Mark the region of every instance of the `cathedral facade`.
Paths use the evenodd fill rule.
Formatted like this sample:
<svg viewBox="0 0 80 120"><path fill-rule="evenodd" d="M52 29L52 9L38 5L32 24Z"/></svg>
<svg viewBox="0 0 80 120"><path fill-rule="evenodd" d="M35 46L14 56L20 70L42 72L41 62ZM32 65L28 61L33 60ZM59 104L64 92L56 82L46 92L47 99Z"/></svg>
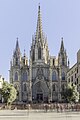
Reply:
<svg viewBox="0 0 80 120"><path fill-rule="evenodd" d="M67 72L69 68L69 63L67 60L67 55L66 51L64 47L63 39L62 37L61 43L60 50L57 57L50 56L48 46L47 39L44 34L42 28L42 24L41 15L40 6L39 4L38 11L38 16L36 33L32 38L32 43L30 51L30 56L29 63L28 65L28 60L24 50L24 55L22 56L20 51L18 39L17 38L16 46L15 51L14 49L12 60L10 63L10 83L12 83L17 90L17 101L22 102L27 102L25 103L32 102L50 102L59 101L63 101L61 94L65 90L67 83Z"/></svg>

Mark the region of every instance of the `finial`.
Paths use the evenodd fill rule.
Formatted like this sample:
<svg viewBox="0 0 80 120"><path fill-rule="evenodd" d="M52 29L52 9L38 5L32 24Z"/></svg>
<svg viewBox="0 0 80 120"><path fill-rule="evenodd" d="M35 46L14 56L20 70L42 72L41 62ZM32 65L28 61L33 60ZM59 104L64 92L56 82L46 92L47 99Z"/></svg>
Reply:
<svg viewBox="0 0 80 120"><path fill-rule="evenodd" d="M25 48L24 51L24 58L26 56L25 53Z"/></svg>
<svg viewBox="0 0 80 120"><path fill-rule="evenodd" d="M18 37L15 39L17 39L16 44L16 50L20 50L19 49Z"/></svg>
<svg viewBox="0 0 80 120"><path fill-rule="evenodd" d="M43 31L42 30L42 24L41 15L40 4L39 2L38 11L38 17L37 24L36 35L36 39L39 40L39 38L42 38Z"/></svg>
<svg viewBox="0 0 80 120"><path fill-rule="evenodd" d="M18 42L18 37L16 38L17 40Z"/></svg>
<svg viewBox="0 0 80 120"><path fill-rule="evenodd" d="M63 37L61 37L61 38L63 42Z"/></svg>
<svg viewBox="0 0 80 120"><path fill-rule="evenodd" d="M60 51L64 51L64 48L63 37L61 39L61 46Z"/></svg>
<svg viewBox="0 0 80 120"><path fill-rule="evenodd" d="M40 8L40 2L39 4L39 10Z"/></svg>

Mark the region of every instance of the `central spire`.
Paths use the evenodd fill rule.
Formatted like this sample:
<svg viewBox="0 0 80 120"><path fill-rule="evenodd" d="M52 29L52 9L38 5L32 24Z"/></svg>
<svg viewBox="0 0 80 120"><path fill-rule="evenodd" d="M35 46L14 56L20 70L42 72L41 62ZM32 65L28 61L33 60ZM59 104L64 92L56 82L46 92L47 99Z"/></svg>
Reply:
<svg viewBox="0 0 80 120"><path fill-rule="evenodd" d="M36 36L37 40L41 39L42 40L43 33L42 28L42 24L41 15L40 4L39 2L38 11L38 18L37 23Z"/></svg>
<svg viewBox="0 0 80 120"><path fill-rule="evenodd" d="M61 40L62 38L61 42L61 46L60 51L64 51L64 47L63 38L62 36Z"/></svg>

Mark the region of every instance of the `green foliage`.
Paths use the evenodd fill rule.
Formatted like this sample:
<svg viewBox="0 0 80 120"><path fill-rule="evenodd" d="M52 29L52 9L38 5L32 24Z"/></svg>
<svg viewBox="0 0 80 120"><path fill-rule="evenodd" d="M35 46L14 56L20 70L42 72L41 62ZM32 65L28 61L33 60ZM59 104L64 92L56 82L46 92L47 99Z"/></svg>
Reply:
<svg viewBox="0 0 80 120"><path fill-rule="evenodd" d="M16 98L17 93L16 90L13 85L12 85L7 82L3 82L3 85L1 90L0 91L1 94L4 100L4 102L8 103L6 104L8 105L12 103Z"/></svg>
<svg viewBox="0 0 80 120"><path fill-rule="evenodd" d="M78 102L79 100L79 92L77 90L76 85L75 87L74 83L72 87L70 84L68 84L65 90L62 94L62 96L65 100L67 102Z"/></svg>

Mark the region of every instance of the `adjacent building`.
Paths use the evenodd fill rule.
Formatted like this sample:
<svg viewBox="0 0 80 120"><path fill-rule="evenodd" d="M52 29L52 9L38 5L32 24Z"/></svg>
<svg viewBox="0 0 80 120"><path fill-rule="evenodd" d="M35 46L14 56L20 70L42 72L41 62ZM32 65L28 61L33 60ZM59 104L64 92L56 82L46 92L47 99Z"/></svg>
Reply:
<svg viewBox="0 0 80 120"><path fill-rule="evenodd" d="M73 86L74 83L77 87L78 92L80 93L80 49L77 53L77 62L68 70L67 75L67 82L71 84Z"/></svg>

